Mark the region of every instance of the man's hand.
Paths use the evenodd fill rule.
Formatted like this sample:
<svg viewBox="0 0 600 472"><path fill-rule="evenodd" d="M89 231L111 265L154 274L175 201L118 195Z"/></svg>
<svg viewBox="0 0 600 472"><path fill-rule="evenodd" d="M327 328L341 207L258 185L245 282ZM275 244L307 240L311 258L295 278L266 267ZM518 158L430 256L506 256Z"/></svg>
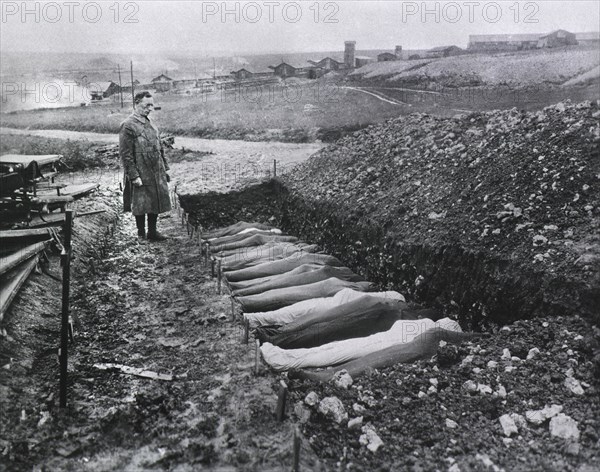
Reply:
<svg viewBox="0 0 600 472"><path fill-rule="evenodd" d="M142 181L140 177L138 177L132 181L132 184L136 187L141 187L143 185Z"/></svg>

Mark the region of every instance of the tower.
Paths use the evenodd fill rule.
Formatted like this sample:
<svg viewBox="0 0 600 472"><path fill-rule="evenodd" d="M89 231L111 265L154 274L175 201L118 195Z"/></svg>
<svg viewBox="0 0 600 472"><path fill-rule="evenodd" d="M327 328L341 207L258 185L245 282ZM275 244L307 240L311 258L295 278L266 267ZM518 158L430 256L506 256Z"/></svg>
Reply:
<svg viewBox="0 0 600 472"><path fill-rule="evenodd" d="M395 55L399 58L401 58L402 54L402 46L400 45L396 45L395 48Z"/></svg>
<svg viewBox="0 0 600 472"><path fill-rule="evenodd" d="M344 63L347 68L355 68L355 51L356 41L345 41Z"/></svg>

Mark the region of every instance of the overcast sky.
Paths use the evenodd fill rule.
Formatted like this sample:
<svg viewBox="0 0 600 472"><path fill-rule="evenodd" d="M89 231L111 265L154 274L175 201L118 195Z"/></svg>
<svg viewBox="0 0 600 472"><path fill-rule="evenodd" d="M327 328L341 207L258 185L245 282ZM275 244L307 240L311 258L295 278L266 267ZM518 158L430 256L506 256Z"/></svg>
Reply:
<svg viewBox="0 0 600 472"><path fill-rule="evenodd" d="M21 1L2 1L2 23L0 31L0 51L41 51L119 53L179 53L240 55L253 53L343 50L343 40L356 40L358 49L391 49L398 44L409 50L455 44L465 48L469 34L548 32L560 28L574 32L597 31L600 20L600 2L594 0L517 2L513 0L492 2L484 1L428 2L380 1L261 1L251 2L159 1L128 2L27 2L27 11L23 10Z"/></svg>

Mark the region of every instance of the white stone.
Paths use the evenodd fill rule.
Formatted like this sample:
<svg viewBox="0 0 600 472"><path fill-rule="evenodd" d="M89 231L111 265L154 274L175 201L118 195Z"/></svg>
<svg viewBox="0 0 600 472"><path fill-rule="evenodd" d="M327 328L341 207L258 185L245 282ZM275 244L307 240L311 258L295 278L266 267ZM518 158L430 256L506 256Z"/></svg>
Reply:
<svg viewBox="0 0 600 472"><path fill-rule="evenodd" d="M318 395L314 392L312 391L307 394L307 395L304 400L304 401L307 405L312 406L316 405L319 401Z"/></svg>
<svg viewBox="0 0 600 472"><path fill-rule="evenodd" d="M518 429L513 419L510 414L503 414L499 419L503 432L506 437L510 437L513 434L518 434Z"/></svg>
<svg viewBox="0 0 600 472"><path fill-rule="evenodd" d="M499 385L497 391L495 392L497 396L501 398L505 398L507 396L507 392L504 386L503 385Z"/></svg>
<svg viewBox="0 0 600 472"><path fill-rule="evenodd" d="M372 426L368 424L362 427L363 434L360 436L359 441L360 444L367 447L371 452L375 452L384 444L380 437L377 434L375 430Z"/></svg>
<svg viewBox="0 0 600 472"><path fill-rule="evenodd" d="M487 363L487 367L491 369L493 369L497 367L498 366L498 362L491 360Z"/></svg>
<svg viewBox="0 0 600 472"><path fill-rule="evenodd" d="M359 416L359 417L351 419L348 422L348 428L351 430L355 429L359 429L362 425L363 421L363 417L361 416Z"/></svg>
<svg viewBox="0 0 600 472"><path fill-rule="evenodd" d="M430 384L437 387L439 382L438 382L437 378L430 378L429 380Z"/></svg>
<svg viewBox="0 0 600 472"><path fill-rule="evenodd" d="M358 414L362 414L362 413L366 412L366 408L363 406L357 403L354 403L352 407L354 412Z"/></svg>
<svg viewBox="0 0 600 472"><path fill-rule="evenodd" d="M478 388L477 389L477 385L474 381L470 380L466 380L468 381L464 382L462 388L470 392L476 392Z"/></svg>
<svg viewBox="0 0 600 472"><path fill-rule="evenodd" d="M558 437L565 439L572 439L578 442L580 435L577 422L570 417L562 413L561 413L553 417L550 421L550 435Z"/></svg>
<svg viewBox="0 0 600 472"><path fill-rule="evenodd" d="M537 348L535 347L531 349L530 349L527 355L526 359L528 360L532 359L537 356L540 352L541 351Z"/></svg>
<svg viewBox="0 0 600 472"><path fill-rule="evenodd" d="M493 392L492 388L489 386L485 384L479 384L477 385L477 389L480 393L487 394L492 394Z"/></svg>
<svg viewBox="0 0 600 472"><path fill-rule="evenodd" d="M337 387L347 389L353 384L353 378L348 374L347 370L340 370L333 375L331 382Z"/></svg>
<svg viewBox="0 0 600 472"><path fill-rule="evenodd" d="M502 360L510 360L512 356L511 355L510 351L508 348L504 348L503 351L503 353L501 357Z"/></svg>
<svg viewBox="0 0 600 472"><path fill-rule="evenodd" d="M348 415L346 412L342 402L336 397L327 397L320 401L318 408L319 413L323 414L325 416L330 417L338 424L348 419Z"/></svg>
<svg viewBox="0 0 600 472"><path fill-rule="evenodd" d="M573 377L568 376L567 378L566 376L564 383L565 387L573 393L577 395L583 395L584 391L579 381Z"/></svg>
<svg viewBox="0 0 600 472"><path fill-rule="evenodd" d="M445 423L447 428L452 429L454 429L458 427L458 423L457 423L453 420L449 418L446 418Z"/></svg>
<svg viewBox="0 0 600 472"><path fill-rule="evenodd" d="M526 411L525 416L528 421L536 425L540 425L549 419L555 416L561 412L563 407L562 406L554 404L550 406L546 406L540 410L530 410Z"/></svg>

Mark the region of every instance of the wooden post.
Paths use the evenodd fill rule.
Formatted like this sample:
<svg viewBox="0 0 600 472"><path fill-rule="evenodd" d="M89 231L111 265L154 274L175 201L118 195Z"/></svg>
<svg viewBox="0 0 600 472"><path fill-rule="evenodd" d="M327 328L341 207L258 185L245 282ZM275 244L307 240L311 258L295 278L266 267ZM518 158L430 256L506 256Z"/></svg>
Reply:
<svg viewBox="0 0 600 472"><path fill-rule="evenodd" d="M249 321L246 317L244 320L244 333L243 344L247 345L249 342Z"/></svg>
<svg viewBox="0 0 600 472"><path fill-rule="evenodd" d="M282 380L280 380L278 395L278 400L276 409L276 413L277 421L279 422L283 421L285 414L285 410L287 395L287 391L288 391L286 383Z"/></svg>
<svg viewBox="0 0 600 472"><path fill-rule="evenodd" d="M276 178L277 176L277 163L276 159L274 159L273 164L273 177Z"/></svg>
<svg viewBox="0 0 600 472"><path fill-rule="evenodd" d="M293 450L293 472L300 472L300 460L301 440L300 433L297 427L294 427Z"/></svg>
<svg viewBox="0 0 600 472"><path fill-rule="evenodd" d="M206 243L205 246L205 263L206 267L208 267L209 259L209 243Z"/></svg>
<svg viewBox="0 0 600 472"><path fill-rule="evenodd" d="M130 70L131 82L131 86L132 106L135 111L135 102L134 95L135 97L134 87L133 68L133 63L134 62L130 61Z"/></svg>
<svg viewBox="0 0 600 472"><path fill-rule="evenodd" d="M217 293L220 295L222 291L221 284L222 286L222 275L221 266L221 262L220 258L217 262Z"/></svg>
<svg viewBox="0 0 600 472"><path fill-rule="evenodd" d="M258 339L256 339L255 342L255 375L258 375L259 373L260 347L260 343Z"/></svg>
<svg viewBox="0 0 600 472"><path fill-rule="evenodd" d="M215 276L215 259L213 258L211 258L211 277L214 278Z"/></svg>
<svg viewBox="0 0 600 472"><path fill-rule="evenodd" d="M70 277L71 242L72 234L73 210L66 210L65 214L63 250L61 254L62 276L62 299L61 322L60 367L59 404L61 408L65 408L67 404L68 363L69 320Z"/></svg>

